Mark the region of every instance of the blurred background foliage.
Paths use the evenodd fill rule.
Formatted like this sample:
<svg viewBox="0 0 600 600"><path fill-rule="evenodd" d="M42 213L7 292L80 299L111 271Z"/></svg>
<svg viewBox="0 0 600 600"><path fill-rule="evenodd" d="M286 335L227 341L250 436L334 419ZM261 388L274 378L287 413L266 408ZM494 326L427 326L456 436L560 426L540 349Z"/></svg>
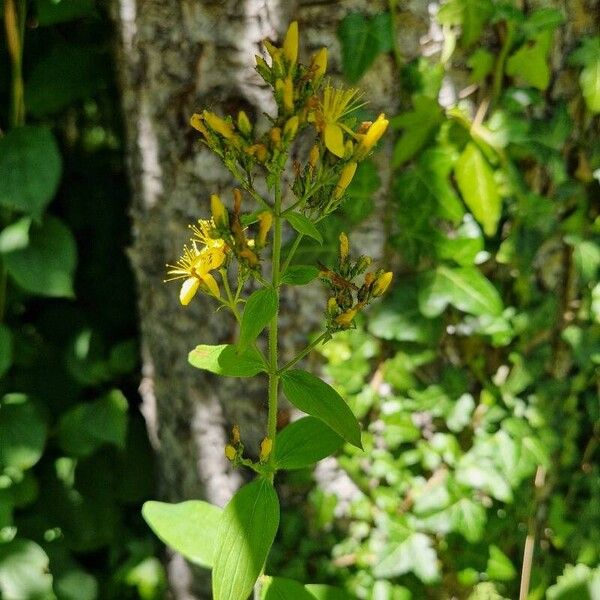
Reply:
<svg viewBox="0 0 600 600"><path fill-rule="evenodd" d="M303 581L336 583L352 597L373 600L436 598L519 598L525 539L535 542L528 598L558 600L600 599L600 508L598 366L600 362L600 224L598 217L600 169L600 36L580 38L557 49L569 16L548 7L525 13L510 2L448 0L436 16L446 39L441 54L405 63L394 43L395 9L372 15L349 13L338 28L344 78L357 85L383 52L396 58L400 112L393 118L392 178L383 185L374 161L362 163L341 213L324 232L324 246L308 245L296 254L298 263L333 260L340 231L359 226L383 202L386 262L396 273L395 290L352 331L340 334L322 350L326 373L363 421L365 454L348 449L315 471L290 474L281 482L288 503L269 572ZM154 491L152 458L138 404L139 367L134 285L125 253L129 238L128 195L108 17L93 0L37 0L27 5L19 0L4 0L0 81L0 276L0 597L6 600L54 598L69 600L164 598L165 584L159 545L142 522L138 508ZM467 93L442 106L444 79L451 72ZM17 33L26 32L22 62L10 32L11 9ZM558 72L550 64L557 52L562 61Z"/></svg>

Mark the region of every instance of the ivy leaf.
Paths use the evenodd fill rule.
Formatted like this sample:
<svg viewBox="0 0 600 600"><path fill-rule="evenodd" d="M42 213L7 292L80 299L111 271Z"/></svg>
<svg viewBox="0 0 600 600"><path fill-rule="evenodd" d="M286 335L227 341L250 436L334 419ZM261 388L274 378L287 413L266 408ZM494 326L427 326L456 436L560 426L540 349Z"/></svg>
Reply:
<svg viewBox="0 0 600 600"><path fill-rule="evenodd" d="M11 366L13 358L13 340L11 331L5 324L0 324L0 377L1 379Z"/></svg>
<svg viewBox="0 0 600 600"><path fill-rule="evenodd" d="M61 447L64 451L73 456L88 456L104 444L110 444L120 448L125 448L127 429L127 417L128 404L124 395L118 390L113 390L97 400L78 404L63 414L58 425L58 440Z"/></svg>
<svg viewBox="0 0 600 600"><path fill-rule="evenodd" d="M314 239L321 244L323 240L322 236L310 219L304 215L298 212L293 211L287 214L286 213L286 218L292 227L298 232Z"/></svg>
<svg viewBox="0 0 600 600"><path fill-rule="evenodd" d="M342 438L320 419L308 415L288 425L277 435L275 446L275 462L278 468L291 470L308 467L330 455L340 448L343 443Z"/></svg>
<svg viewBox="0 0 600 600"><path fill-rule="evenodd" d="M329 385L319 378L303 370L294 369L285 372L282 376L283 389L284 393L290 402L299 409L306 413L322 420L345 440L362 450L360 427L352 412L342 397Z"/></svg>
<svg viewBox="0 0 600 600"><path fill-rule="evenodd" d="M211 568L213 564L215 541L223 509L204 501L198 500L192 500L176 504L172 504L154 501L145 502L142 509L142 515L147 523L158 537L166 544L194 563L207 568Z"/></svg>
<svg viewBox="0 0 600 600"><path fill-rule="evenodd" d="M244 353L260 334L265 327L276 314L278 306L278 297L276 291L272 288L268 287L252 293L246 302L241 322L239 338L237 346L238 352Z"/></svg>
<svg viewBox="0 0 600 600"><path fill-rule="evenodd" d="M402 541L389 544L382 554L382 558L375 566L373 572L376 577L387 578L397 577L411 571L425 583L435 583L439 578L439 571L436 553L428 536L422 533L412 533Z"/></svg>
<svg viewBox="0 0 600 600"><path fill-rule="evenodd" d="M422 288L419 293L419 306L422 314L428 317L435 317L441 314L449 304L462 311L476 316L487 315L500 316L503 309L503 304L498 292L491 282L487 279L474 267L467 267L451 268L441 265L436 269L424 275Z"/></svg>
<svg viewBox="0 0 600 600"><path fill-rule="evenodd" d="M347 15L340 23L337 34L341 44L342 58L342 71L350 83L357 83L373 63L378 55L383 52L389 52L393 47L393 29L390 14L386 12L377 14L370 18L362 13L352 12Z"/></svg>
<svg viewBox="0 0 600 600"><path fill-rule="evenodd" d="M471 543L476 543L481 539L484 531L484 527L487 519L485 508L480 504L468 498L462 498L450 507L450 517L453 530L463 535L466 540Z"/></svg>
<svg viewBox="0 0 600 600"><path fill-rule="evenodd" d="M265 370L265 366L259 352L251 346L242 352L234 345L199 345L189 353L188 358L189 363L196 368L206 370L221 376L238 377L252 377Z"/></svg>
<svg viewBox="0 0 600 600"><path fill-rule="evenodd" d="M7 394L0 401L0 472L6 467L18 471L24 471L34 466L42 456L46 438L47 428L39 412L33 403L23 394Z"/></svg>
<svg viewBox="0 0 600 600"><path fill-rule="evenodd" d="M594 113L600 113L600 36L586 38L583 40L580 47L570 56L570 63L583 67L579 80L583 96L590 111Z"/></svg>
<svg viewBox="0 0 600 600"><path fill-rule="evenodd" d="M455 175L459 189L467 206L475 218L482 225L486 235L491 236L495 234L501 214L502 202L496 185L491 167L477 146L473 143L469 143L459 158L455 166Z"/></svg>
<svg viewBox="0 0 600 600"><path fill-rule="evenodd" d="M4 258L7 269L12 278L24 289L31 293L43 296L72 298L74 294L73 289L73 278L77 260L77 251L75 241L71 232L61 221L48 215L40 226L33 224L29 233L30 237L29 245L5 254Z"/></svg>
<svg viewBox="0 0 600 600"><path fill-rule="evenodd" d="M49 130L41 127L25 126L9 130L0 140L0 205L31 215L36 220L40 219L46 206L53 198L57 190L62 170L62 161L55 138Z"/></svg>
<svg viewBox="0 0 600 600"><path fill-rule="evenodd" d="M264 478L258 478L240 489L233 497L224 509L221 517L215 542L214 562L212 584L214 600L226 600L248 598L258 577L262 570L279 525L279 501L272 484Z"/></svg>
<svg viewBox="0 0 600 600"><path fill-rule="evenodd" d="M49 571L49 561L48 557L42 548L32 541L24 539L15 539L7 543L0 544L0 596L8 600L30 600L53 600L55 596L52 589L53 578Z"/></svg>
<svg viewBox="0 0 600 600"><path fill-rule="evenodd" d="M543 91L548 87L550 80L550 70L547 59L551 43L551 31L542 31L531 38L509 57L506 64L506 73L512 77L518 77L534 87Z"/></svg>
<svg viewBox="0 0 600 600"><path fill-rule="evenodd" d="M493 14L493 3L489 0L450 0L441 6L438 12L437 17L438 22L443 25L457 26L461 26L462 30L461 41L465 47L469 47L479 39L483 28Z"/></svg>
<svg viewBox="0 0 600 600"><path fill-rule="evenodd" d="M489 556L486 571L487 575L491 580L500 581L510 581L517 575L516 571L511 561L497 546L491 545L489 548Z"/></svg>
<svg viewBox="0 0 600 600"><path fill-rule="evenodd" d="M433 135L442 121L442 111L437 100L422 96L414 96L413 101L414 109L391 119L391 126L404 131L396 143L394 149L392 161L393 166L398 167L414 157Z"/></svg>
<svg viewBox="0 0 600 600"><path fill-rule="evenodd" d="M319 269L316 267L308 265L290 265L281 277L281 283L292 285L304 285L309 283L317 277L319 273Z"/></svg>

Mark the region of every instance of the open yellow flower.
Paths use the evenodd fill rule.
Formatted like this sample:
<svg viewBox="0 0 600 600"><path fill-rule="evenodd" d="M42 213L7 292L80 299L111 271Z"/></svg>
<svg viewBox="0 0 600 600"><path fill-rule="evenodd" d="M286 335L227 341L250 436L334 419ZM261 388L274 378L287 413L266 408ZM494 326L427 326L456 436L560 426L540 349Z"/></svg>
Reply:
<svg viewBox="0 0 600 600"><path fill-rule="evenodd" d="M323 92L323 98L315 112L315 120L317 129L321 132L325 145L329 151L340 158L344 157L345 152L344 139L344 131L353 136L353 131L342 122L344 118L361 106L359 100L360 92L354 88L344 89L336 89L327 84Z"/></svg>
<svg viewBox="0 0 600 600"><path fill-rule="evenodd" d="M227 248L223 239L210 237L210 233L214 226L211 221L199 221L199 225L190 226L194 234L191 246L184 245L182 256L176 261L175 265L167 265L169 268L167 281L184 279L180 292L180 301L183 306L188 305L203 284L211 294L218 298L220 297L220 291L217 282L210 272L221 267L225 261ZM197 242L204 244L203 248L199 249Z"/></svg>

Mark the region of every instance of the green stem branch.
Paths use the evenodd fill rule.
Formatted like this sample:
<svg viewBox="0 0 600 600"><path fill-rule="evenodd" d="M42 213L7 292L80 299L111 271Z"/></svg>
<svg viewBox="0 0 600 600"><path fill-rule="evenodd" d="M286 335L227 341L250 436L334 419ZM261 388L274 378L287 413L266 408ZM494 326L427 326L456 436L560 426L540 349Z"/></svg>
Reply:
<svg viewBox="0 0 600 600"><path fill-rule="evenodd" d="M280 375L289 369L301 360L306 356L323 341L326 341L330 338L331 334L327 332L324 332L312 342L305 347L302 351L280 368L278 372Z"/></svg>

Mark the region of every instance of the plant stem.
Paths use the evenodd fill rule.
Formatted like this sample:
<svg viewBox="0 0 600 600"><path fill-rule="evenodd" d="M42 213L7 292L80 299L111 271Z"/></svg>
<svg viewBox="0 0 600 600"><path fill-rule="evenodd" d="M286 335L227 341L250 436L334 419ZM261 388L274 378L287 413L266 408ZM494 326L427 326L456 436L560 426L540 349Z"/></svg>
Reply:
<svg viewBox="0 0 600 600"><path fill-rule="evenodd" d="M230 309L232 313L236 319L238 323L241 323L241 317L237 308L237 299L233 297L229 282L227 275L227 271L224 269L220 269L219 273L220 272L228 301L226 304Z"/></svg>
<svg viewBox="0 0 600 600"><path fill-rule="evenodd" d="M294 255L300 244L303 237L303 233L299 233L293 243L288 253L285 261L281 269L281 274L285 273L289 266Z"/></svg>
<svg viewBox="0 0 600 600"><path fill-rule="evenodd" d="M301 352L288 362L279 369L278 374L280 375L282 374L301 360L306 356L317 346L323 341L327 340L330 336L329 332L324 332L303 349Z"/></svg>
<svg viewBox="0 0 600 600"><path fill-rule="evenodd" d="M272 286L277 295L277 310L270 323L268 335L269 363L268 418L267 436L271 439L273 444L270 459L270 463L274 454L274 450L277 422L279 376L278 369L278 326L280 293L279 289L282 236L282 224L281 209L282 197L280 183L278 182L275 188L274 198L273 223L272 272ZM271 480L274 474L270 474Z"/></svg>
<svg viewBox="0 0 600 600"><path fill-rule="evenodd" d="M514 27L511 22L506 22L505 27L505 34L501 49L496 62L494 69L492 88L491 103L492 108L494 107L501 94L506 60L513 43Z"/></svg>

